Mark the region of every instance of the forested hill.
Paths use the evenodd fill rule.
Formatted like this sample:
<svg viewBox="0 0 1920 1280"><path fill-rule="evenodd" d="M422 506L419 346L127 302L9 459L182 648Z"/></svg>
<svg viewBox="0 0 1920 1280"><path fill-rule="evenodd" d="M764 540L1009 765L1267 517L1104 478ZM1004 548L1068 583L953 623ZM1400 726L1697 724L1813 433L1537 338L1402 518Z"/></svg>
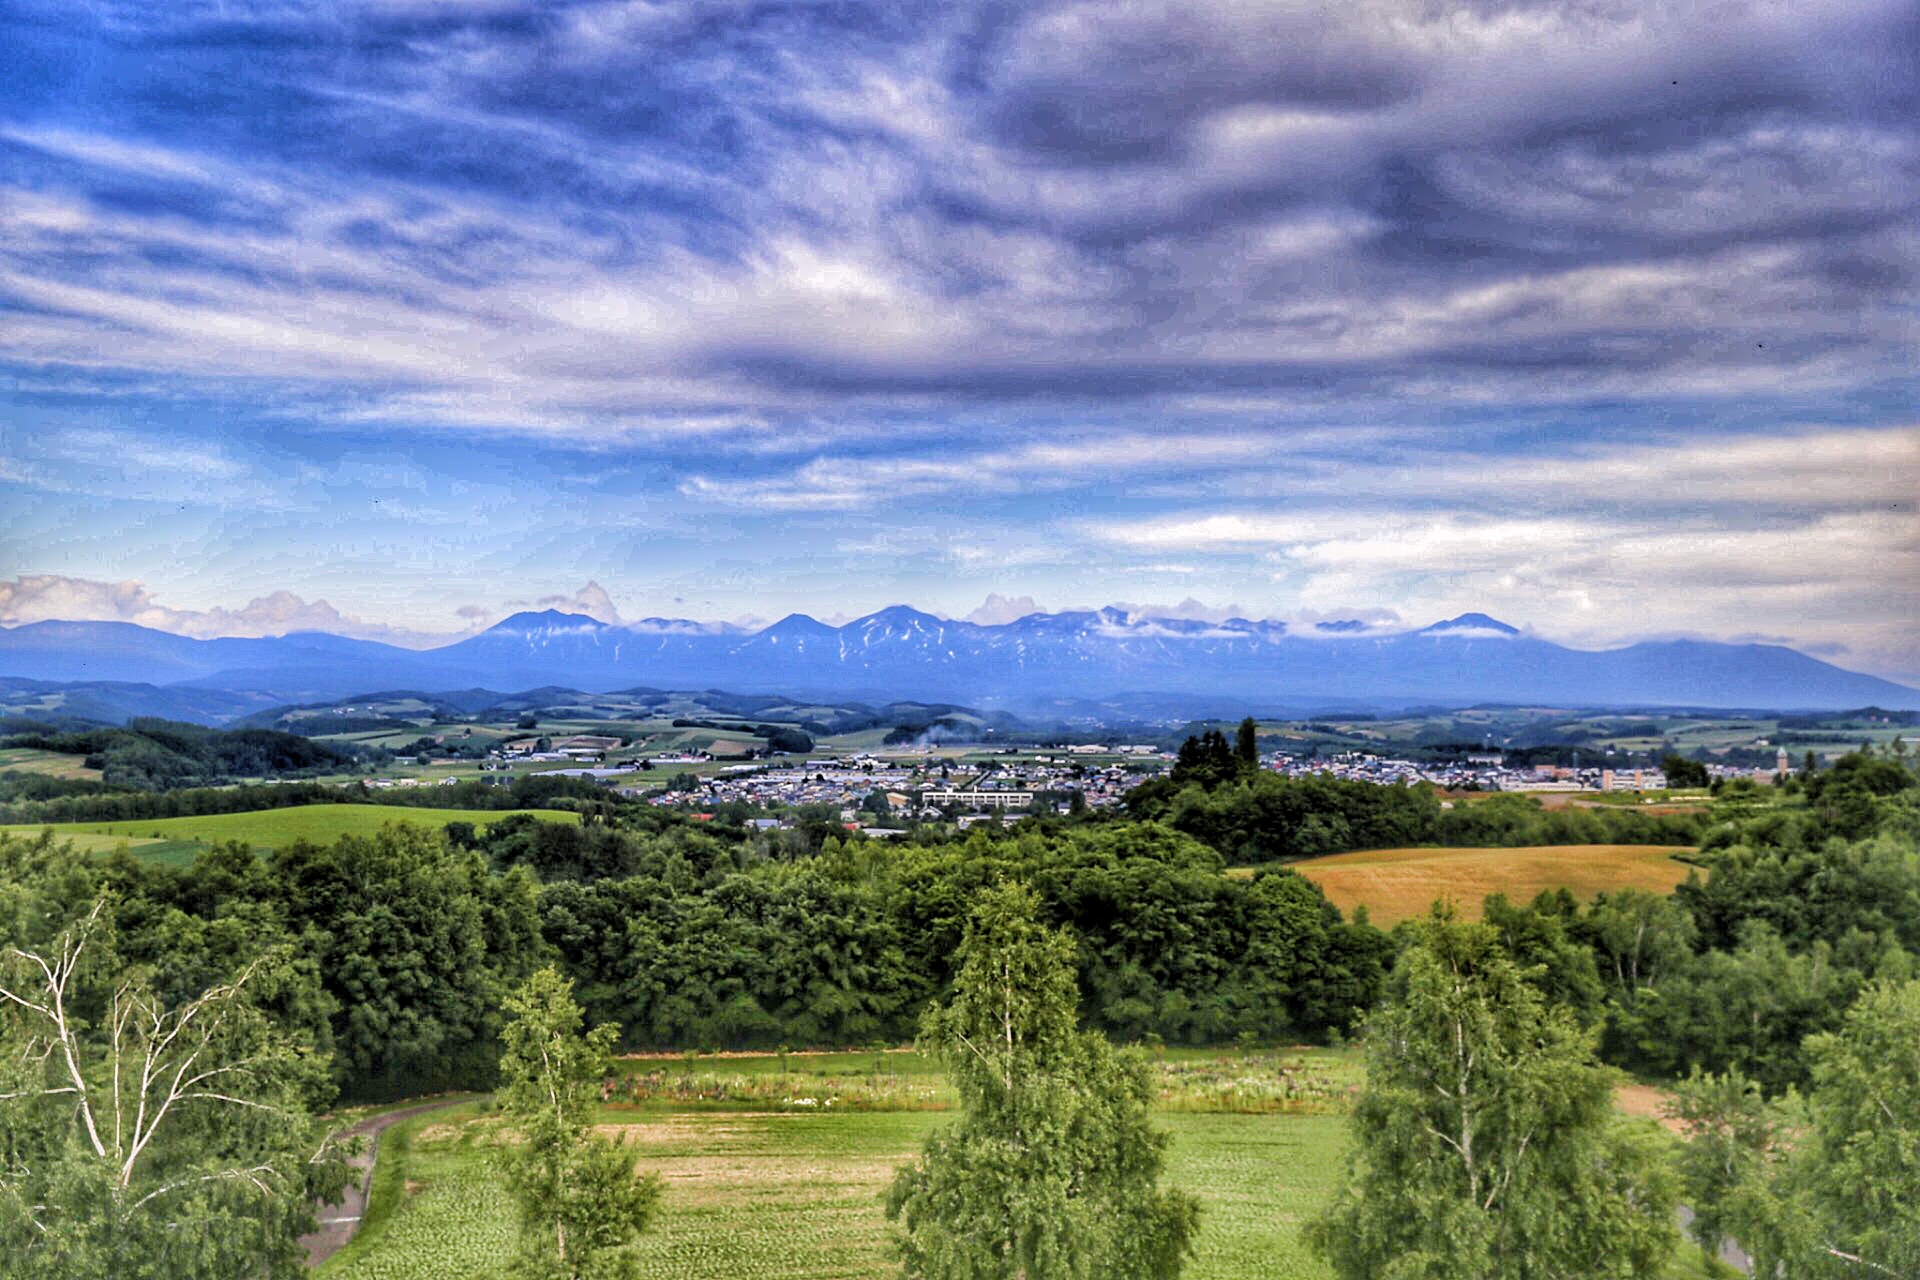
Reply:
<svg viewBox="0 0 1920 1280"><path fill-rule="evenodd" d="M267 729L215 730L192 724L137 717L122 727L96 727L64 731L19 722L0 738L0 747L29 748L81 756L86 769L101 771L100 783L106 787L158 791L214 785L238 779L293 778L352 770L362 759L361 751ZM28 779L8 775L5 786L31 785ZM14 798L0 790L0 800ZM76 793L84 789L76 786L65 790Z"/></svg>

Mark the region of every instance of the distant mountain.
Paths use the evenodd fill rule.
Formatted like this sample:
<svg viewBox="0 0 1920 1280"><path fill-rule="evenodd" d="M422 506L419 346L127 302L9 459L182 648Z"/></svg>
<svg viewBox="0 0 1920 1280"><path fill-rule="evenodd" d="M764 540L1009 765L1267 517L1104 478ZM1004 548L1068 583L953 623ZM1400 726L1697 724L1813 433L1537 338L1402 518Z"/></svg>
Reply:
<svg viewBox="0 0 1920 1280"><path fill-rule="evenodd" d="M1470 612L1451 619L1438 622L1420 630L1417 635L1463 635L1477 632L1493 636L1517 636L1524 634L1517 628L1478 612Z"/></svg>
<svg viewBox="0 0 1920 1280"><path fill-rule="evenodd" d="M1319 624L1298 635L1276 620L1195 621L1109 609L1032 615L994 626L945 619L896 605L835 627L798 613L757 631L673 618L617 626L553 610L517 614L481 633L427 652L312 632L262 639L195 640L121 623L46 622L0 630L0 675L47 681L123 682L289 703L345 697L376 689L475 690L555 685L586 690L725 688L743 694L781 693L836 702L918 700L1017 709L1076 699L1102 701L1121 695L1151 696L1161 705L1233 703L1268 706L1339 702L1384 706L1525 703L1584 706L1659 706L1818 709L1861 706L1920 709L1920 690L1837 667L1783 647L1666 640L1597 651L1563 647L1481 613L1468 613L1415 630L1388 632L1356 623Z"/></svg>
<svg viewBox="0 0 1920 1280"><path fill-rule="evenodd" d="M87 723L120 724L137 717L153 717L212 726L226 725L270 703L273 699L263 694L200 689L183 686L162 687L151 684L98 681L60 682L18 678L0 678L0 716L41 721L56 725Z"/></svg>

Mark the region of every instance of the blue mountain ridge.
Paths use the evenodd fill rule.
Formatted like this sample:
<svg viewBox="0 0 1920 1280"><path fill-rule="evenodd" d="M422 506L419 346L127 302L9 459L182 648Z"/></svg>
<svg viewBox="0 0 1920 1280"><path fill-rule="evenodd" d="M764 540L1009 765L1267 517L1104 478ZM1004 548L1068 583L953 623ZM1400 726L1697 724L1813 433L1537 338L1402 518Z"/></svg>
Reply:
<svg viewBox="0 0 1920 1280"><path fill-rule="evenodd" d="M554 610L516 614L479 634L430 650L413 650L310 631L277 637L197 640L123 623L45 622L0 629L0 678L130 683L295 701L355 696L380 687L437 690L563 685L596 692L632 687L711 688L845 700L922 699L1010 709L1066 698L1096 699L1131 693L1269 702L1350 699L1385 705L1461 705L1494 702L1589 706L1660 706L1819 709L1866 705L1920 710L1920 690L1841 668L1781 646L1681 640L1643 642L1603 651L1567 648L1476 612L1399 633L1344 625L1291 632L1283 622L1234 618L1219 622L1142 615L1114 609L1029 615L998 626L946 619L896 605L836 627L797 613L757 631L689 620L652 618L621 626Z"/></svg>

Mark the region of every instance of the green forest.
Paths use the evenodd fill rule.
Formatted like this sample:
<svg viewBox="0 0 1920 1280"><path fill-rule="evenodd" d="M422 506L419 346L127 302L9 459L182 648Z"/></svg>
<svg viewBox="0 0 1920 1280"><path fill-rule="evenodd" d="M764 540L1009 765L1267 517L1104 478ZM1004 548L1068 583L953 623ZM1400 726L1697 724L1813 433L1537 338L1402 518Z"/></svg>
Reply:
<svg viewBox="0 0 1920 1280"><path fill-rule="evenodd" d="M1732 1124L1747 1174L1687 1193L1727 1201L1715 1223L1743 1242L1775 1218L1804 1232L1772 1243L1783 1258L1819 1234L1819 1199L1781 1134L1826 1133L1852 1037L1909 1016L1920 963L1920 781L1905 759L1859 752L1776 791L1730 798L1689 821L1702 869L1669 898L1639 892L1487 903L1483 925L1456 925L1447 911L1385 931L1342 914L1276 857L1297 856L1307 830L1348 832L1333 844L1463 837L1429 795L1405 788L1220 776L1149 787L1123 820L1058 819L883 843L821 829L759 834L591 798L541 797L582 811L578 827L510 817L485 829L391 827L376 836L273 850L221 845L183 868L77 854L52 837L0 840L0 929L7 947L3 1037L12 1087L0 1102L0 1234L11 1244L35 1239L35 1182L53 1170L86 1181L70 1100L146 1021L148 1042L162 1043L182 1010L231 1007L203 1052L246 1056L289 1127L245 1130L245 1141L284 1152L313 1137L310 1118L335 1105L498 1087L510 995L545 969L566 985L585 1025L607 1025L605 1050L860 1046L925 1036L927 1012L963 998L980 904L1017 885L1033 927L1060 938L1071 1025L1109 1044L1313 1043L1357 1038L1369 1046L1369 1081L1412 1068L1382 1049L1384 1032L1450 990L1433 957L1490 984L1489 1027L1539 1025L1570 1059L1688 1085L1706 1136ZM1382 1202L1369 1165L1339 1212L1360 1232ZM59 979L71 1020L49 1038L30 993ZM332 1166L323 1161L276 1175L324 1191ZM124 1204L129 1188L103 1184L70 1204ZM1252 850L1264 865L1248 879L1222 873ZM247 1200L245 1188L214 1181L223 1205ZM1132 1068L1098 1068L1122 1086ZM192 1168L189 1128L178 1162Z"/></svg>

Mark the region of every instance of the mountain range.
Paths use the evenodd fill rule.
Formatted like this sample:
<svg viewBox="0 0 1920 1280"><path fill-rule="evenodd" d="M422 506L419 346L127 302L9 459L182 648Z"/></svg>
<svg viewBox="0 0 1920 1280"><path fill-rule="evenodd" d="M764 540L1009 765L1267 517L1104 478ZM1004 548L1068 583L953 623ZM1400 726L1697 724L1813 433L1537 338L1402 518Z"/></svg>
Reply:
<svg viewBox="0 0 1920 1280"><path fill-rule="evenodd" d="M0 676L36 681L150 685L207 695L231 695L234 705L347 697L380 689L522 688L550 684L597 692L631 686L783 693L825 699L930 699L1014 710L1058 699L1144 694L1266 707L1455 705L1494 702L1581 706L1824 709L1870 704L1920 710L1920 690L1842 668L1781 646L1667 639L1596 651L1565 647L1475 612L1415 630L1385 632L1358 622L1321 623L1301 633L1278 621L1197 621L1108 609L1032 615L997 626L950 620L898 605L836 627L797 613L758 631L671 618L616 624L554 611L518 613L481 633L435 649L415 650L312 631L265 638L193 639L125 623L48 621L0 629Z"/></svg>

